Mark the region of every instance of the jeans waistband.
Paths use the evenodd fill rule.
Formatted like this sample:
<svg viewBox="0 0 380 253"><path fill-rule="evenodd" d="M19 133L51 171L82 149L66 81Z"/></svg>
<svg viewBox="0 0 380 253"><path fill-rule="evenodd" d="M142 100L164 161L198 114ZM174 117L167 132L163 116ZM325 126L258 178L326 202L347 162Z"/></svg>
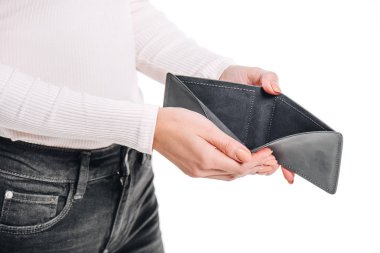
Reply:
<svg viewBox="0 0 380 253"><path fill-rule="evenodd" d="M48 146L16 140L16 141L0 136L0 172L22 177L32 179L48 182L67 183L75 183L80 184L84 181L91 181L112 175L118 173L126 174L126 155L134 149L122 145L114 144L103 148L93 149L78 149Z"/></svg>

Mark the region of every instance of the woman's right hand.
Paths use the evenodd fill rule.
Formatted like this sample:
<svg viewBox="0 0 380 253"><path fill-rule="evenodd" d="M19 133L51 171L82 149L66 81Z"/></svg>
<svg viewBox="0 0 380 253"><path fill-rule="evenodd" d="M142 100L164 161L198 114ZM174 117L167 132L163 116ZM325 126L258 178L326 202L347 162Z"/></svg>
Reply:
<svg viewBox="0 0 380 253"><path fill-rule="evenodd" d="M205 117L198 113L183 108L169 107L159 108L154 137L153 148L172 162L186 174L192 177L210 178L229 181L239 177L251 174L272 174L279 166L272 152L269 148L264 148L256 152L252 153L242 144L226 134Z"/></svg>

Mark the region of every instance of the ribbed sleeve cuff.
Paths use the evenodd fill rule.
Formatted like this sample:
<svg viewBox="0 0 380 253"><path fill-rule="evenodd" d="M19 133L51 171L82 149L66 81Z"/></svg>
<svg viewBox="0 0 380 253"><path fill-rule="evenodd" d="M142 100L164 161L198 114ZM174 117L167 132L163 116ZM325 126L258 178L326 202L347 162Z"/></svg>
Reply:
<svg viewBox="0 0 380 253"><path fill-rule="evenodd" d="M143 107L140 124L138 129L138 133L136 141L137 143L136 149L144 153L151 154L152 154L153 150L153 143L155 131L156 123L159 107L159 106L147 104L143 104Z"/></svg>

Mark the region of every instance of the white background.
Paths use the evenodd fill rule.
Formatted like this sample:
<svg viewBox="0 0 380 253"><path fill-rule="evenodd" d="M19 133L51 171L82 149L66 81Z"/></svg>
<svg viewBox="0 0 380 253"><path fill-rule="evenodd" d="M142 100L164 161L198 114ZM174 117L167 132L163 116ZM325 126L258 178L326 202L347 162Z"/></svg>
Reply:
<svg viewBox="0 0 380 253"><path fill-rule="evenodd" d="M344 135L344 143L341 170L337 194L330 195L297 176L294 185L288 185L279 171L271 176L250 176L230 182L189 178L156 151L152 156L163 237L167 253L254 252L325 252L380 252L380 202L379 133L380 51L380 1L372 0L342 1L324 0L314 1L236 0L232 1L210 0L150 0L156 7L161 10L184 31L201 45L217 53L233 58L238 64L261 67L278 73L283 92ZM146 102L162 105L163 86L140 74L139 81L144 93Z"/></svg>

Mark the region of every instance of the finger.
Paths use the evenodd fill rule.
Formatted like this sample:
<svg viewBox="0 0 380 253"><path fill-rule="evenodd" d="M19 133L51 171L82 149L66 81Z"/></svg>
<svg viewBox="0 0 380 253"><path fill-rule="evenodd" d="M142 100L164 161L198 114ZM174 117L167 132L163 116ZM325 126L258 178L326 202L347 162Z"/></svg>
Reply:
<svg viewBox="0 0 380 253"><path fill-rule="evenodd" d="M275 157L271 154L272 152L272 150L268 148L264 148L260 150L251 154L252 158L251 161L244 163L241 164L244 170L246 170L247 173L255 167L259 165L262 165L267 162L271 164L274 163L275 159Z"/></svg>
<svg viewBox="0 0 380 253"><path fill-rule="evenodd" d="M259 165L254 167L254 169L258 172L265 172L266 174L271 173L273 173L279 166L279 165L275 159L269 159L271 160L266 160L266 161Z"/></svg>
<svg viewBox="0 0 380 253"><path fill-rule="evenodd" d="M251 161L255 161L257 165L258 163L268 160L276 159L275 158L272 154L273 152L270 148L266 147L264 147L258 151L254 152L251 154L252 158Z"/></svg>
<svg viewBox="0 0 380 253"><path fill-rule="evenodd" d="M249 67L247 70L247 76L249 83L249 84L254 85L261 86L261 80L262 76L266 71L266 70L256 67Z"/></svg>
<svg viewBox="0 0 380 253"><path fill-rule="evenodd" d="M227 172L231 174L243 174L245 173L247 169L243 165L244 163L242 164L231 158L217 148L213 146L214 147L207 151L206 159L202 162L202 167L203 165L205 169L210 169L208 170L214 169L223 171ZM211 146L207 141L203 139L204 142ZM208 158L212 157L212 159Z"/></svg>
<svg viewBox="0 0 380 253"><path fill-rule="evenodd" d="M279 80L278 81L278 76L273 72L265 70L260 68L254 67L250 68L249 68L247 76L250 83L254 85L262 86L264 90L268 93L273 95L277 95L281 93L281 90L278 84Z"/></svg>
<svg viewBox="0 0 380 253"><path fill-rule="evenodd" d="M277 166L278 167L279 166L277 160L273 159L269 160L265 161L264 160L263 165L266 165L276 167Z"/></svg>
<svg viewBox="0 0 380 253"><path fill-rule="evenodd" d="M245 175L249 169L249 167L246 167L227 156L219 150L215 149L216 152L220 152L220 156L214 156L215 158L214 160L211 168L214 169L222 170L228 173L235 175Z"/></svg>
<svg viewBox="0 0 380 253"><path fill-rule="evenodd" d="M236 176L232 175L233 174L229 174L227 175L214 175L206 177L205 178L220 180L226 181L230 181L236 179Z"/></svg>
<svg viewBox="0 0 380 253"><path fill-rule="evenodd" d="M272 170L269 171L265 173L262 174L265 175L269 176L273 174L277 171L280 166L279 165L277 166L272 166Z"/></svg>
<svg viewBox="0 0 380 253"><path fill-rule="evenodd" d="M209 132L208 136L206 136L208 142L213 145L229 157L233 159L238 162L249 162L251 159L251 151L246 147L242 144L226 134L222 131L216 127L211 131Z"/></svg>
<svg viewBox="0 0 380 253"><path fill-rule="evenodd" d="M273 174L278 170L280 166L275 166L273 170L272 171L265 174L265 175L269 176Z"/></svg>
<svg viewBox="0 0 380 253"><path fill-rule="evenodd" d="M293 184L294 180L294 173L285 168L286 167L281 166L282 171L285 178L288 182L289 184Z"/></svg>
<svg viewBox="0 0 380 253"><path fill-rule="evenodd" d="M231 173L223 170L217 169L199 169L196 174L197 174L197 177L208 178L206 177L217 176L222 176L231 175Z"/></svg>
<svg viewBox="0 0 380 253"><path fill-rule="evenodd" d="M261 85L266 92L273 95L277 95L281 93L280 87L279 87L278 83L278 79L277 75L273 72L268 71L264 73L263 72L261 79Z"/></svg>
<svg viewBox="0 0 380 253"><path fill-rule="evenodd" d="M259 166L259 171L258 169L257 174L266 174L271 172L276 169L276 166L262 165L263 166Z"/></svg>

